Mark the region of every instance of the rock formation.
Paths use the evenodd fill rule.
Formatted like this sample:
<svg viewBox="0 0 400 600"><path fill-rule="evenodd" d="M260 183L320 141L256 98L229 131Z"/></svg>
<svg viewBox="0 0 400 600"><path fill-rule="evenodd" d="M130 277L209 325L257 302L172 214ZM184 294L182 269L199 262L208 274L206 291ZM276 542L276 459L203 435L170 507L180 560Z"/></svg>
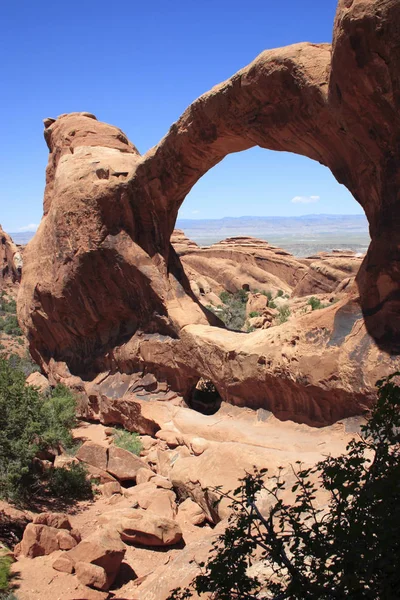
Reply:
<svg viewBox="0 0 400 600"><path fill-rule="evenodd" d="M211 246L202 248L196 246L192 246L192 242L186 238L187 242L185 248L180 237L177 245L175 231L171 238L171 243L178 254L195 295L198 290L203 294L211 291L218 294L222 291L226 290L232 293L242 289L256 289L272 291L274 296L279 289L289 293L307 272L307 267L285 250L271 246L268 242L254 238L242 237L229 238Z"/></svg>
<svg viewBox="0 0 400 600"><path fill-rule="evenodd" d="M22 258L20 250L14 243L11 237L5 232L4 232L0 224L0 287L5 279L13 283L20 282L22 270Z"/></svg>
<svg viewBox="0 0 400 600"><path fill-rule="evenodd" d="M276 475L279 470L288 484L288 489L282 493L283 502L292 499L290 490L295 479L291 466L301 459L303 468L310 467L327 455L337 455L343 452L363 421L362 417L342 421L330 427L319 429L278 420L264 410L255 411L226 404L213 416L200 415L187 408L163 402L164 412L159 414L159 430L152 438L141 436L140 460L146 465L136 472L136 484L131 481L111 482L97 486L93 501L83 501L67 506L68 514L47 512L30 516L21 541L13 550L17 559L12 572L18 575L18 597L22 600L51 600L55 598L97 600L116 597L126 600L166 600L173 588L189 582L199 571L198 563L206 559L214 537L223 532L228 523L229 502L226 498L215 505L217 485L225 493L236 488L241 478L255 467L269 469L266 477ZM116 447L111 430L99 424L81 422L73 434L76 439L85 440L86 449L79 455L88 466L87 460L104 467L104 455L111 454ZM257 502L259 510L266 516L271 505L271 496L261 492ZM323 494L317 493L317 506L322 509L328 500ZM107 592L112 581L112 592L107 596ZM59 455L71 460L71 455Z"/></svg>
<svg viewBox="0 0 400 600"><path fill-rule="evenodd" d="M340 290L350 288L361 265L362 258L353 252L337 251L331 253L325 252L306 259L296 258L285 250L271 245L266 241L250 237L237 237L229 238L208 247L200 247L178 230L174 230L171 242L180 259L190 283L193 293L205 304L214 304L212 296L226 290L233 293L241 289L256 289L271 292L274 297L279 290L294 296L304 296L314 294L335 292L340 284Z"/></svg>
<svg viewBox="0 0 400 600"><path fill-rule="evenodd" d="M14 551L16 556L21 555L32 558L39 556L51 554L59 550L69 550L75 547L81 540L79 532L73 529L67 515L60 513L40 513L34 518L32 523L29 523L25 529L23 537L20 543L16 547Z"/></svg>
<svg viewBox="0 0 400 600"><path fill-rule="evenodd" d="M331 253L323 252L315 256L308 258L302 262L307 263L308 269L304 276L298 283L293 291L293 296L302 296L319 293L339 292L345 290L349 291L360 268L362 261L362 257L353 252L335 251Z"/></svg>
<svg viewBox="0 0 400 600"><path fill-rule="evenodd" d="M249 65L192 103L159 144L142 157L119 129L97 121L90 113L74 113L45 121L45 136L50 152L46 178L44 216L36 236L27 247L18 316L29 338L32 354L46 372L57 378L62 370L87 379L105 371L149 371L185 396L205 372L226 400L268 408L286 417L322 422L359 411L370 396L373 377L396 365L381 353L365 331L356 301L343 302L317 318L306 316L297 327L287 322L279 334L261 330L247 336L222 330L221 324L196 298L170 240L179 207L195 182L228 154L255 146L298 153L326 165L363 207L370 224L371 244L357 277L361 306L367 330L381 349L400 353L399 245L397 239L400 219L398 154L399 102L398 88L400 73L396 50L399 36L400 4L398 0L339 0L332 45L303 43L262 53ZM361 361L369 358L369 374L363 376Z"/></svg>

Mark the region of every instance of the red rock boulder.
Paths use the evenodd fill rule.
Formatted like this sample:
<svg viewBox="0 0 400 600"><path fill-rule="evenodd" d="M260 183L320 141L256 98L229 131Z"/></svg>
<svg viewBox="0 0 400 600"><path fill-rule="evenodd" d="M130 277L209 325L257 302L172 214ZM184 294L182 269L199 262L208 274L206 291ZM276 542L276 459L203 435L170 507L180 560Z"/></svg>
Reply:
<svg viewBox="0 0 400 600"><path fill-rule="evenodd" d="M80 562L85 564L89 563L100 568L88 570L91 568L78 567L82 579L88 580L98 583L102 582L100 589L109 589L117 575L126 550L118 532L113 528L103 528L97 530L79 543L76 547L66 553L66 560L72 560L75 571ZM105 574L105 581L103 581L103 570Z"/></svg>

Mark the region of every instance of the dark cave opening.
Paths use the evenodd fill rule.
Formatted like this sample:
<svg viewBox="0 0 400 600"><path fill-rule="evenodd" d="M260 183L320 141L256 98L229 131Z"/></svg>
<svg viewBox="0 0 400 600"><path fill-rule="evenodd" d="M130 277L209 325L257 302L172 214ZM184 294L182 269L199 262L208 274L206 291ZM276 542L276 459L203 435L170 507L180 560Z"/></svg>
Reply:
<svg viewBox="0 0 400 600"><path fill-rule="evenodd" d="M187 402L189 407L205 415L213 415L218 411L221 405L222 399L216 387L212 381L200 378L195 387L193 388L191 393Z"/></svg>

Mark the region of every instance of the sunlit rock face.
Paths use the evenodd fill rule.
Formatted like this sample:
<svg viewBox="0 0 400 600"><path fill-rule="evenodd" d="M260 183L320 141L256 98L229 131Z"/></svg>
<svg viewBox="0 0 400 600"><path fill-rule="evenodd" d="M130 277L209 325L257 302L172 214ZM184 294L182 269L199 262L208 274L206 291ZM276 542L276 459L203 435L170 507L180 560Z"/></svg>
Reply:
<svg viewBox="0 0 400 600"><path fill-rule="evenodd" d="M4 231L0 224L0 288L2 287L2 283L7 282L15 283L20 281L22 272L22 267L23 263L21 251L20 250L13 241L11 237Z"/></svg>
<svg viewBox="0 0 400 600"><path fill-rule="evenodd" d="M372 378L395 365L376 348L396 354L400 352L399 226L400 222L398 141L399 137L399 65L397 48L400 31L400 1L388 0L340 0L335 21L332 45L303 43L262 53L252 63L193 102L158 145L142 157L119 128L99 122L91 113L73 113L45 120L45 137L50 151L42 223L26 250L23 279L18 304L20 322L29 338L32 353L45 371L57 372L57 364L87 378L105 369L129 372L149 369L185 394L208 369L222 396L236 403L252 402L277 411L277 393L283 402L295 376L296 390L285 414L289 418L315 420L315 413L323 414L322 421L357 412L371 395ZM301 154L328 166L338 181L346 186L364 209L370 225L371 244L357 278L361 306L368 332L358 333L363 362L372 353L381 367L366 378L360 371L366 368L359 356L348 362L357 320L362 329L361 312L346 335L337 337L336 314L346 306L333 308L329 326L306 318L296 326L308 344L301 361L285 350L295 347L292 334L275 334L280 356L289 357L283 367L270 349L269 333L233 334L215 326L222 324L198 302L170 240L179 208L191 188L202 175L230 153L256 146ZM333 347L341 357L332 359ZM305 357L320 364L305 364Z"/></svg>

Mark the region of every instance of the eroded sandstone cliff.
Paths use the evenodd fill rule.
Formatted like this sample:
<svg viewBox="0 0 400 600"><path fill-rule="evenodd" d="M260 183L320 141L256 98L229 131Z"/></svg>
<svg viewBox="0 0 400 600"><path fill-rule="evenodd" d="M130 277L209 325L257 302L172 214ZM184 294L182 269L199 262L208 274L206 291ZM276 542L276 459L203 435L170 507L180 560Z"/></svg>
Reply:
<svg viewBox="0 0 400 600"><path fill-rule="evenodd" d="M4 231L0 224L0 262L1 266L0 275L0 286L2 286L3 282L10 282L12 283L19 282L21 278L22 266L22 257L20 249L16 245L8 234Z"/></svg>
<svg viewBox="0 0 400 600"><path fill-rule="evenodd" d="M332 45L304 43L262 53L255 61L195 101L157 146L142 156L118 128L101 123L88 113L74 113L45 121L45 137L50 150L42 223L26 251L23 281L19 298L19 318L29 338L32 354L45 371L56 377L61 370L90 379L100 373L151 371L170 387L186 396L204 373L214 382L224 400L269 408L284 417L320 423L361 411L377 376L398 365L380 349L397 354L400 349L398 246L397 238L400 218L398 195L399 64L396 50L400 31L400 2L396 0L339 0ZM360 305L355 293L316 318L305 315L296 326L287 322L279 332L260 331L249 334L226 332L217 319L196 298L170 240L180 205L198 179L228 154L255 146L298 153L326 165L363 207L370 224L371 244L357 277ZM321 265L313 270L331 277L329 270Z"/></svg>

